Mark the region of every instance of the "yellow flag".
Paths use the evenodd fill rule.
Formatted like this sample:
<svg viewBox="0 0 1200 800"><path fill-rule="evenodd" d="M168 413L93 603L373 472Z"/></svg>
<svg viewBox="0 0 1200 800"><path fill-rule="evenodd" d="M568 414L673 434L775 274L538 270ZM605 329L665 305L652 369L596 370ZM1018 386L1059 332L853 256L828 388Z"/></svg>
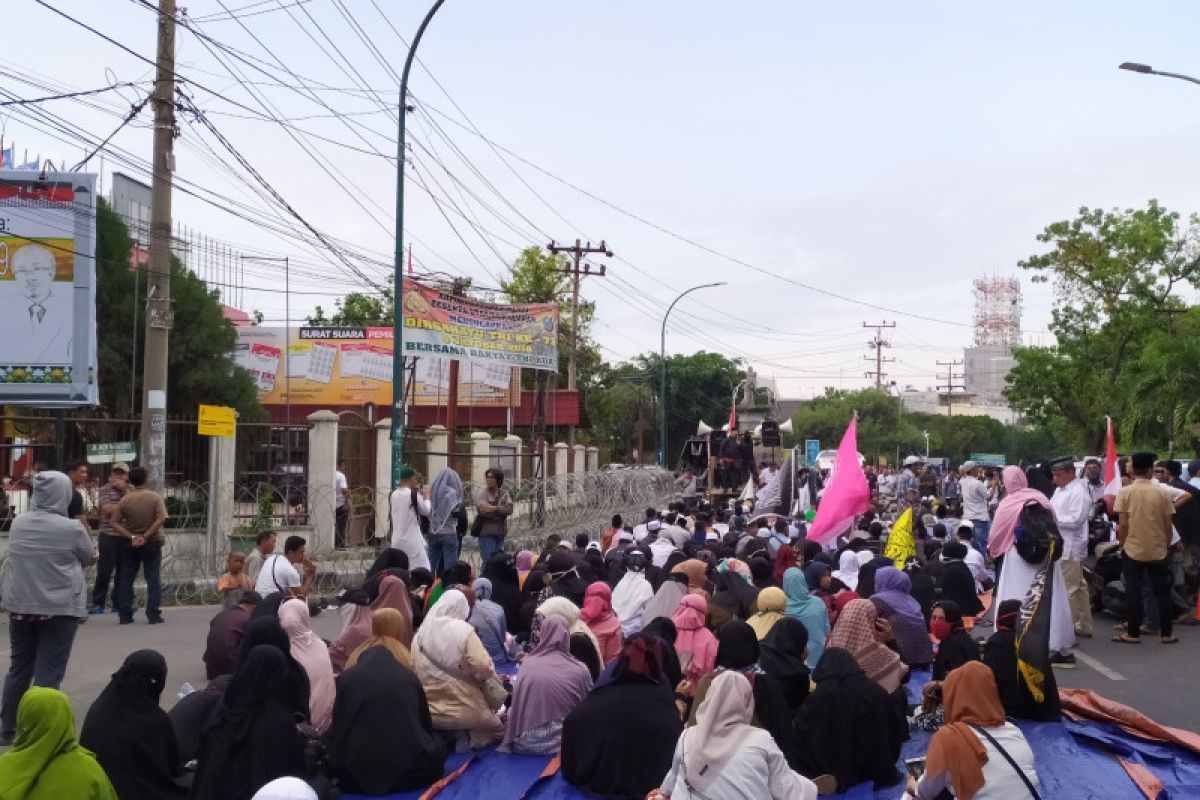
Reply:
<svg viewBox="0 0 1200 800"><path fill-rule="evenodd" d="M911 505L893 524L884 553L885 557L892 559L897 568L902 569L909 558L916 556L916 548L913 536L913 513Z"/></svg>

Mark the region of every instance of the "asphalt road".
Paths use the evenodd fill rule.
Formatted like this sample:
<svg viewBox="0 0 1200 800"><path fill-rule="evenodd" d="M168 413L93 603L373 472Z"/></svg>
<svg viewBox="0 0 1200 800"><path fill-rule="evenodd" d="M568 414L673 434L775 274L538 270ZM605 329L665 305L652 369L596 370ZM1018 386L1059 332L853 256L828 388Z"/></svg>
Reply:
<svg viewBox="0 0 1200 800"><path fill-rule="evenodd" d="M1200 694L1197 690L1197 666L1200 662L1200 627L1178 627L1179 645L1161 645L1156 636L1147 636L1137 647L1110 642L1114 619L1097 616L1094 639L1082 640L1077 650L1078 667L1054 670L1060 687L1089 688L1109 698L1134 707L1161 723L1200 732ZM86 710L127 655L140 648L156 649L167 658L169 673L161 705L169 709L176 701L179 688L186 681L199 688L206 682L201 660L208 623L216 607L166 607L164 625L147 626L141 614L134 625L120 626L114 613L93 617L79 631L63 687L72 699L77 718L81 723ZM342 619L334 609L313 619L314 629L327 640L337 637ZM0 668L7 670L8 657L7 615L0 615Z"/></svg>

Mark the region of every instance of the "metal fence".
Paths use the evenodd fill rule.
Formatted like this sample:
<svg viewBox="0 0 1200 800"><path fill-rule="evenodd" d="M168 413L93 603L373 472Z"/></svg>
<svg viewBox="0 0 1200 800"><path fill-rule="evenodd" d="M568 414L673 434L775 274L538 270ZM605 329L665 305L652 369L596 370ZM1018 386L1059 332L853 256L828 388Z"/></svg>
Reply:
<svg viewBox="0 0 1200 800"><path fill-rule="evenodd" d="M216 581L225 570L231 550L249 551L259 530L275 530L281 541L292 533L306 537L311 544L332 540L331 530L321 538L313 528L314 518L332 519L332 495L312 492L305 486L295 487L304 501L297 504L289 493L264 481L255 487L236 485L216 489L202 482L184 482L166 490L166 500L171 517L165 530L162 575L164 604L217 603ZM531 478L504 483L515 505L505 546L507 550L540 549L549 532L569 538L582 531L597 538L615 512L632 517L648 506L662 506L670 499L671 475L658 469L629 469L578 474L551 479ZM347 548L315 550L312 557L319 563L313 590L323 596L332 596L345 587L357 586L380 550L388 545L389 531L375 531L376 512L374 487L360 486L352 489L352 509L346 524ZM211 508L234 508L234 526L229 534L219 533L219 521L211 518ZM462 558L479 568L478 541L469 536L464 538ZM474 507L474 487L467 481L465 488L467 506ZM7 537L0 535L0 546L6 551ZM145 591L139 580L137 591L140 597ZM93 569L88 570L89 586L94 578Z"/></svg>

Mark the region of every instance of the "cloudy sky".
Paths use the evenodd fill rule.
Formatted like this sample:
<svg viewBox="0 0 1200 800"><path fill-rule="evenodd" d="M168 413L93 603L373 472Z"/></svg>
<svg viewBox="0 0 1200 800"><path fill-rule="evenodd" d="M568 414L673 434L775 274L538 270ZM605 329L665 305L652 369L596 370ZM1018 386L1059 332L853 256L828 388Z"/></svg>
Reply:
<svg viewBox="0 0 1200 800"><path fill-rule="evenodd" d="M975 277L1018 273L1017 261L1039 249L1035 234L1082 206L1131 207L1155 198L1183 213L1197 211L1200 86L1117 70L1123 60L1200 74L1195 45L1200 6L1191 2L921 3L795 2L446 0L422 44L413 77L406 235L418 270L466 275L491 288L520 248L549 240L604 239L615 253L605 278L586 279L583 296L597 302L596 336L610 361L658 348L662 312L679 291L700 283L725 281L678 304L667 330L671 352L715 350L747 359L791 396L865 384L866 322L896 321L889 373L900 385L931 386L938 367L971 343ZM183 114L176 151L179 177L210 202L176 192L175 218L246 251L292 257L290 317L297 323L317 304L384 279L393 249L397 77L424 3L369 0L195 0L179 33L178 71L186 94L221 138L193 114ZM106 137L150 84L156 17L140 0L12 0L6 3L0 84L6 99L135 83L94 97L0 110L5 144L71 165L87 150L79 136ZM286 317L280 263L251 264L239 300L277 325ZM103 167L141 177L151 138L149 109L116 135ZM1053 292L1025 278L1024 340L1043 342ZM330 253L256 185L222 139L283 199L342 252ZM127 47L130 53L52 11L63 11Z"/></svg>

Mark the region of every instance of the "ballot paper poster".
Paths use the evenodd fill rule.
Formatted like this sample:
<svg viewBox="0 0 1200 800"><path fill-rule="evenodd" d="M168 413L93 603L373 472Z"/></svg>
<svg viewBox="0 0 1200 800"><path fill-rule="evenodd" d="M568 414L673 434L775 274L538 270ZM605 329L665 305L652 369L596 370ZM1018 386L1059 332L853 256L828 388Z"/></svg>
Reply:
<svg viewBox="0 0 1200 800"><path fill-rule="evenodd" d="M0 171L0 307L5 311L0 316L0 404L17 403L40 407L67 407L98 404L95 302L95 174L24 171Z"/></svg>
<svg viewBox="0 0 1200 800"><path fill-rule="evenodd" d="M234 361L248 372L256 384L260 401L266 405L290 403L335 406L372 404L389 407L392 401L392 328L365 327L307 327L287 329L281 327L239 326ZM459 402L462 406L517 407L520 401L520 370L496 361L460 359ZM417 358L412 403L419 406L445 406L449 393L450 359L422 356Z"/></svg>

